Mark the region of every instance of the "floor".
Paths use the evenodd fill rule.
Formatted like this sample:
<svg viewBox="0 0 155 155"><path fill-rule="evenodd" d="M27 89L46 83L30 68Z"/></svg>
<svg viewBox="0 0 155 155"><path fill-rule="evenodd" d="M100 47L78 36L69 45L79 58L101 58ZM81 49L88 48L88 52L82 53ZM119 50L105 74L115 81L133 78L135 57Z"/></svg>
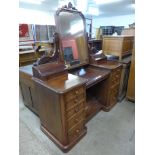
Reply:
<svg viewBox="0 0 155 155"><path fill-rule="evenodd" d="M20 110L19 117L19 143L20 141L19 148L19 154L22 155L65 155L63 154L72 155L134 155L135 153L135 107L134 103L124 100L120 102L109 112L100 111L97 115L86 124L87 128L87 132L86 136L82 139L80 141L77 145L73 147L74 148L67 153L61 152L54 143L50 140L48 138L40 129L40 123L39 118L28 109L24 105L20 94L19 101L19 112Z"/></svg>

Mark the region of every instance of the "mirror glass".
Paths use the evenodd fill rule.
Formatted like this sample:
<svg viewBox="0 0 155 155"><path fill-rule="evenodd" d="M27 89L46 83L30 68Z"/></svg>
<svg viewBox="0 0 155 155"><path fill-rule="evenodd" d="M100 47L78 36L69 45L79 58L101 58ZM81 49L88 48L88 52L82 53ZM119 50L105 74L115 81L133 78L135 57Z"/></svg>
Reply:
<svg viewBox="0 0 155 155"><path fill-rule="evenodd" d="M78 12L62 11L57 15L56 16L56 27L58 34L59 32L61 50L62 54L62 56L67 66L70 67L80 64L80 65L89 63L88 62L88 53L86 37L84 24L84 20Z"/></svg>

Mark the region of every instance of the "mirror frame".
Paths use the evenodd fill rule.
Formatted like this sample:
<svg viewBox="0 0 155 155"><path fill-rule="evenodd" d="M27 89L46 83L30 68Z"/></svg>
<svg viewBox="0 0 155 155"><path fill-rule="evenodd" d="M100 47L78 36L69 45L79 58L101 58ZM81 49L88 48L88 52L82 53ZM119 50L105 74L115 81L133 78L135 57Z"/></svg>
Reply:
<svg viewBox="0 0 155 155"><path fill-rule="evenodd" d="M85 50L87 51L84 51L88 54L87 55L86 63L83 63L71 66L67 66L69 70L70 69L71 69L82 66L87 65L89 64L89 60L88 45L88 39L86 31L86 21L84 16L81 11L79 11L74 7L73 6L71 3L70 1L68 4L68 6L66 5L63 6L57 10L54 16L55 19L56 31L59 35L59 30L58 17L59 17L61 12L68 12L74 14L78 14L81 18L83 22L84 30L83 29L84 35L84 36L86 43L86 48ZM59 52L61 61L65 63L64 57L63 54L62 43L60 37L59 38Z"/></svg>

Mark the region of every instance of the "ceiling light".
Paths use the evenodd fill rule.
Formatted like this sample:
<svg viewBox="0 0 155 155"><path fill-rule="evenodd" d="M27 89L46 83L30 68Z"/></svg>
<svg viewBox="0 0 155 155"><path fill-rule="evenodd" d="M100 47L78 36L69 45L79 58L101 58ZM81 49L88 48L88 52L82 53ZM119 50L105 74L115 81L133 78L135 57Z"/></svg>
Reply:
<svg viewBox="0 0 155 155"><path fill-rule="evenodd" d="M35 4L40 4L38 5L42 4L43 1L46 1L44 0L20 0L20 2L28 3Z"/></svg>
<svg viewBox="0 0 155 155"><path fill-rule="evenodd" d="M122 1L123 0L93 0L97 3L95 4L105 4L114 3Z"/></svg>

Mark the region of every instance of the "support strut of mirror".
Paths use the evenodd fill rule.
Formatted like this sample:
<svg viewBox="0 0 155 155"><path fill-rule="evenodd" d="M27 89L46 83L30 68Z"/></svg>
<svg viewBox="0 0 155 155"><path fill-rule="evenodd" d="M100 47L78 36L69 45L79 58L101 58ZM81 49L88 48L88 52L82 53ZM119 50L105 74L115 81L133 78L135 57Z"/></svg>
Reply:
<svg viewBox="0 0 155 155"><path fill-rule="evenodd" d="M43 59L39 61L30 69L30 67L20 68L20 84L23 97L26 106L37 113L39 115L41 124L41 130L64 152L69 151L87 132L86 123L101 110L108 111L117 103L117 99L122 65L116 62L101 59L96 63L90 64L90 56L88 52L88 47L85 26L85 19L82 13L74 8L70 2L68 5L57 10L55 16L57 43L57 60L56 62L51 59Z"/></svg>
<svg viewBox="0 0 155 155"><path fill-rule="evenodd" d="M33 64L33 66L37 66L43 64L53 62L61 62L59 55L60 55L59 52L59 39L58 41L59 38L58 33L54 33L53 35L54 35L53 39L54 37L53 43L54 41L54 53L51 55L53 56L51 56L46 53Z"/></svg>

